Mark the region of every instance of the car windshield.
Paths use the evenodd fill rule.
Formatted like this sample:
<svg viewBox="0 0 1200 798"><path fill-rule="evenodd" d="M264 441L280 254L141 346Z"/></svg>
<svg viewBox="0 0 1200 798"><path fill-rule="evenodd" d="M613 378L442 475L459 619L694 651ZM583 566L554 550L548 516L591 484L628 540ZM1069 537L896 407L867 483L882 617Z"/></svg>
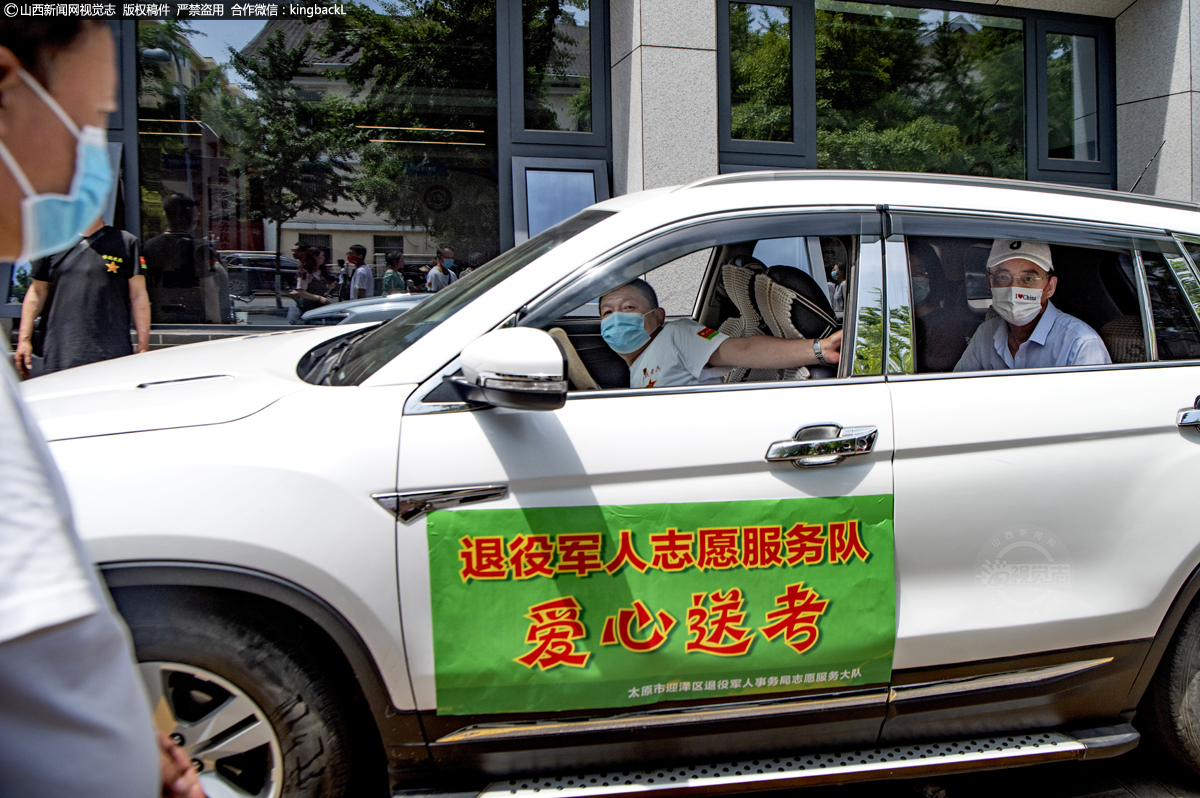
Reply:
<svg viewBox="0 0 1200 798"><path fill-rule="evenodd" d="M609 211L585 210L548 229L470 273L407 312L351 344L346 350L337 367L328 370L327 382L331 385L355 385L361 383L439 324L519 270L569 239L613 214Z"/></svg>

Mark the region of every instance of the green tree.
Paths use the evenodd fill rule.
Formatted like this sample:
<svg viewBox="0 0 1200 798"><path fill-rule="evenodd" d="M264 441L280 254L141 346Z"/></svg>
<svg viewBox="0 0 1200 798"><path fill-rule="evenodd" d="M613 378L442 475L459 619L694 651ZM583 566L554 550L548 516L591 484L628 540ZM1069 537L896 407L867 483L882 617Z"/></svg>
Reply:
<svg viewBox="0 0 1200 798"><path fill-rule="evenodd" d="M464 251L495 252L499 239L497 170L495 4L482 0L383 0L380 12L363 4L346 3L346 17L333 17L319 45L324 54L346 65L333 74L348 82L356 98L355 123L370 131L371 140L358 146L359 166L352 189L358 201L372 206L393 225L414 225L425 229L434 240Z"/></svg>
<svg viewBox="0 0 1200 798"><path fill-rule="evenodd" d="M220 96L215 122L224 143L233 174L247 178L252 199L248 211L251 218L273 224L276 232L276 301L280 307L280 250L282 225L303 212L315 212L335 216L356 216L335 206L339 200L351 198L351 168L348 161L360 139L354 135L352 102L328 92L316 100L306 98L296 79L310 70L305 60L314 38L308 33L296 47L287 47L283 30L276 30L253 56L230 50L231 67L251 90L251 97Z"/></svg>

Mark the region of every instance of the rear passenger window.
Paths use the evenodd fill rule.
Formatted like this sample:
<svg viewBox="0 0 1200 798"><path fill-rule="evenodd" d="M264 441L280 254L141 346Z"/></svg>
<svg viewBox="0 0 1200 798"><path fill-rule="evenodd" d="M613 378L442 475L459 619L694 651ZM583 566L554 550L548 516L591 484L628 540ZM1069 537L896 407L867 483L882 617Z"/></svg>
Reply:
<svg viewBox="0 0 1200 798"><path fill-rule="evenodd" d="M1143 251L1141 255L1145 271L1149 298L1153 316L1157 356L1159 360L1175 360L1200 359L1200 326L1197 321L1195 302L1200 304L1200 287L1190 269L1180 258L1166 256L1162 253Z"/></svg>
<svg viewBox="0 0 1200 798"><path fill-rule="evenodd" d="M1097 335L1112 363L1145 361L1145 338L1139 310L1137 282L1130 250L1117 247L1061 243L1047 239L1043 231L1009 229L988 223L1009 235L993 237L928 236L910 235L905 236L915 321L915 371L921 373L1007 368L1057 367L1106 363ZM1033 288L1043 296L1050 290L1049 302L1060 316L1052 328L1029 336L1030 344L1015 354L1008 349L1008 329L997 316L986 266L994 246L1016 247L1049 253L1054 270ZM1085 339L1092 342L1086 352L1081 348ZM1003 287L1020 287L1010 280Z"/></svg>

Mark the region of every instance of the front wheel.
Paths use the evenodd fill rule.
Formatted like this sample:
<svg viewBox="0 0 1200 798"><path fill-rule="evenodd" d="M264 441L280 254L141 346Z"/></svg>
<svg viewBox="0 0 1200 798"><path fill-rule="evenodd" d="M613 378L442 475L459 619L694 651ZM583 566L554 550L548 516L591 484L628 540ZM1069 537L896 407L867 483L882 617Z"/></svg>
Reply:
<svg viewBox="0 0 1200 798"><path fill-rule="evenodd" d="M353 768L354 748L344 704L319 676L320 669L300 651L232 618L170 606L141 606L125 613L152 705L155 725L182 746L199 770L205 793L211 798L222 796L254 796L258 798L325 798L345 795Z"/></svg>

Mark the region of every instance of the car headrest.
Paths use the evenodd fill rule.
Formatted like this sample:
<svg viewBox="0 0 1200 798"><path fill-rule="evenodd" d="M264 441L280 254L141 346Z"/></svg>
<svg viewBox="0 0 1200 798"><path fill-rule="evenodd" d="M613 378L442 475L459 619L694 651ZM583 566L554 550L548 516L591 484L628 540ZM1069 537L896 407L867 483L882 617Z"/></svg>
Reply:
<svg viewBox="0 0 1200 798"><path fill-rule="evenodd" d="M721 279L726 293L737 309L742 320L741 336L767 334L767 330L758 307L753 288L756 277L767 272L765 265L752 258L739 257L721 267Z"/></svg>
<svg viewBox="0 0 1200 798"><path fill-rule="evenodd" d="M824 338L841 327L829 302L825 287L820 285L807 273L791 267L776 265L767 270L765 275L756 278L754 287L757 304L768 327L775 337L792 339L803 338Z"/></svg>

